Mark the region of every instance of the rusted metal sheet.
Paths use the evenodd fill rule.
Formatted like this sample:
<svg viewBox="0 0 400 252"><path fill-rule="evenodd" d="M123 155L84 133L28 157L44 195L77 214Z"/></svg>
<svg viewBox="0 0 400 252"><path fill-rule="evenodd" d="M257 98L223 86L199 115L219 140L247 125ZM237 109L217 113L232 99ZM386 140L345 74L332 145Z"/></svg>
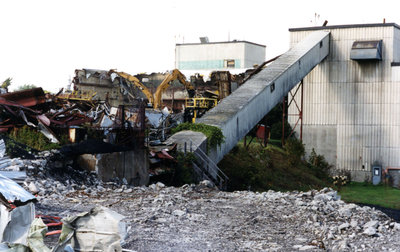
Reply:
<svg viewBox="0 0 400 252"><path fill-rule="evenodd" d="M36 105L45 103L46 101L45 93L44 93L43 89L39 87L39 88L30 89L7 93L5 94L1 94L0 97L5 99L6 100L11 101L23 106L27 107L31 107Z"/></svg>
<svg viewBox="0 0 400 252"><path fill-rule="evenodd" d="M10 107L14 107L28 111L32 112L33 113L39 113L38 111L31 109L25 106L19 104L15 102L9 101L1 97L0 98L0 105L2 105L7 108Z"/></svg>

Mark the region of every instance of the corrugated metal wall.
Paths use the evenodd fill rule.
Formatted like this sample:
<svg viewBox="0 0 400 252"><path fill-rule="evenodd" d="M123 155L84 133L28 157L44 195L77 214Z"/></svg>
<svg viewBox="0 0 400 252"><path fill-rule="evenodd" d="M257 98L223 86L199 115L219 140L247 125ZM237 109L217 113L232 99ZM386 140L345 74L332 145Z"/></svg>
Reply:
<svg viewBox="0 0 400 252"><path fill-rule="evenodd" d="M327 59L319 65L304 79L303 140L309 152L313 147L318 153L326 156L329 162L337 168L355 171L369 171L371 163L378 160L384 167L389 166L400 167L400 66L391 66L391 62L400 60L400 30L395 26L384 25L379 27L358 27L350 26L343 28L325 29L331 31L330 53ZM379 62L365 62L361 63L350 60L350 52L353 42L357 40L380 40L383 39L383 60ZM292 30L290 42L292 46L300 41L312 31L300 31ZM296 116L289 116L289 121L293 126L297 120ZM290 106L289 115L297 112L295 106ZM295 99L300 103L300 91Z"/></svg>

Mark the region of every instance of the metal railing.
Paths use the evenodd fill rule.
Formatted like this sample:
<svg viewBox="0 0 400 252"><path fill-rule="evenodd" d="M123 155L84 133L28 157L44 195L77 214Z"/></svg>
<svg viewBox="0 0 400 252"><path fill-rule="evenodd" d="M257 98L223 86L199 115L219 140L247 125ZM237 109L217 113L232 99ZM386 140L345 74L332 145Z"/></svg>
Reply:
<svg viewBox="0 0 400 252"><path fill-rule="evenodd" d="M207 179L213 182L217 185L220 190L225 190L227 186L228 176L221 170L219 168L212 159L210 159L208 155L202 151L200 147L195 144L193 140L189 139L189 145L188 147L188 142L184 142L184 153L187 153L189 147L189 151L193 153L196 156L197 160L200 164L198 165L194 162L192 162L193 168L197 174L203 178ZM193 152L193 146L197 149Z"/></svg>

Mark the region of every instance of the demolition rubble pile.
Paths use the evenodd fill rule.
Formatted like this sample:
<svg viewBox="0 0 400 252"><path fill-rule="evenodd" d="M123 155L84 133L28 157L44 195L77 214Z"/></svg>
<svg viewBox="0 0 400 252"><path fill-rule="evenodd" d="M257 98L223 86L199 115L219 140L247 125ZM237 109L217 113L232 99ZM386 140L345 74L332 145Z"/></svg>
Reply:
<svg viewBox="0 0 400 252"><path fill-rule="evenodd" d="M111 107L107 101L96 100L92 97L88 98L83 98L74 94L59 94L55 95L45 94L41 88L20 91L4 94L0 96L0 132L8 132L12 129L19 128L26 125L39 131L53 143L59 143L61 139L67 137L71 142L80 141L77 130L87 127L98 130L106 130L110 131L127 127L135 129L144 128L144 114L142 102L138 100L132 101L131 106L123 106Z"/></svg>
<svg viewBox="0 0 400 252"><path fill-rule="evenodd" d="M59 158L52 158L60 153L46 151L38 154L35 160L22 160L20 168L27 169L28 175L23 184L25 189L36 195L36 214L62 217L68 225L78 216L85 216L82 212L101 217L103 212L108 213L119 220L125 216L123 222L127 224L126 235L121 233L121 238L125 237L122 248L135 251L263 251L274 250L285 251L329 249L333 251L397 251L400 246L400 225L381 212L369 207L361 207L354 204L347 204L340 200L335 191L326 188L320 191L298 192L276 192L272 191L257 193L245 191L235 192L223 192L216 189L210 181L204 181L197 185L185 185L179 188L167 187L161 183L138 187L127 185L126 181L104 182L98 180L94 174L75 170L70 165L68 160L61 162ZM44 239L48 246L58 246L56 234ZM93 246L82 242L82 246Z"/></svg>
<svg viewBox="0 0 400 252"><path fill-rule="evenodd" d="M87 193L91 193L91 190L101 191L106 189L101 187L102 182L97 179L95 174L76 170L69 166L63 167L64 163L70 163L69 161L63 162L59 158L50 158L61 154L56 151L40 153L34 160L23 160L16 165L19 169L26 172L28 176L23 183L25 189L9 178L3 175L8 173L0 173L0 251L41 251L45 252L74 251L121 251L121 244L126 234L126 224L121 220L125 217L103 206L94 206L86 211L79 211L75 214L50 216L45 213L41 216L36 209L35 204L44 197L53 197L57 195L61 198L77 190L83 190ZM107 186L117 186L120 184L109 182ZM122 188L127 187L123 184Z"/></svg>
<svg viewBox="0 0 400 252"><path fill-rule="evenodd" d="M73 164L72 160L62 160L63 156L57 151L53 149L53 153L47 152L49 151L42 152L38 159L28 162L29 163L27 172L29 176L25 180L23 184L25 188L32 193L41 196L50 195L54 194L60 196L82 190L82 192L95 196L107 190L105 188L114 189L126 189L128 182L124 179L120 180L116 177L114 181L104 182L98 178L96 172L89 172L85 170L80 170L73 168ZM50 154L53 158L49 158Z"/></svg>
<svg viewBox="0 0 400 252"><path fill-rule="evenodd" d="M98 187L70 189L59 192L57 184L38 197L37 210L43 214L58 215L64 217L88 210L97 205L106 206L125 216L124 220L128 226L128 233L123 247L135 251L271 251L315 250L324 249L348 251L397 251L400 246L400 225L381 212L369 207L361 207L354 204L347 204L340 200L335 191L327 188L320 191L298 192L277 192L271 191L259 193L245 191L237 192L224 192L216 190L210 181L204 181L197 185L185 185L179 188L167 187L161 183L153 184L147 187L131 187L123 186L115 189Z"/></svg>

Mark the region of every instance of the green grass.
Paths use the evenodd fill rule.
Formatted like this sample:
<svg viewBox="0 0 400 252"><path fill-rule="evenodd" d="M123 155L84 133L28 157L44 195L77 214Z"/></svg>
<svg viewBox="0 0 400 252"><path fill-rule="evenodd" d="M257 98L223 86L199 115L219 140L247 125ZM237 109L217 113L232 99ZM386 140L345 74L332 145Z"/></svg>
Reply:
<svg viewBox="0 0 400 252"><path fill-rule="evenodd" d="M341 188L339 195L341 195L342 200L346 202L359 203L376 205L388 208L396 209L400 209L400 190L392 187L383 185L379 185L375 186L371 184L363 183L351 182L351 183Z"/></svg>
<svg viewBox="0 0 400 252"><path fill-rule="evenodd" d="M24 126L20 128L14 128L13 130L8 136L15 141L23 144L31 148L41 151L53 149L61 147L60 146L60 145L55 143L51 143L41 132L35 129L25 125L26 126ZM11 142L9 147L8 145L8 149L13 147Z"/></svg>

